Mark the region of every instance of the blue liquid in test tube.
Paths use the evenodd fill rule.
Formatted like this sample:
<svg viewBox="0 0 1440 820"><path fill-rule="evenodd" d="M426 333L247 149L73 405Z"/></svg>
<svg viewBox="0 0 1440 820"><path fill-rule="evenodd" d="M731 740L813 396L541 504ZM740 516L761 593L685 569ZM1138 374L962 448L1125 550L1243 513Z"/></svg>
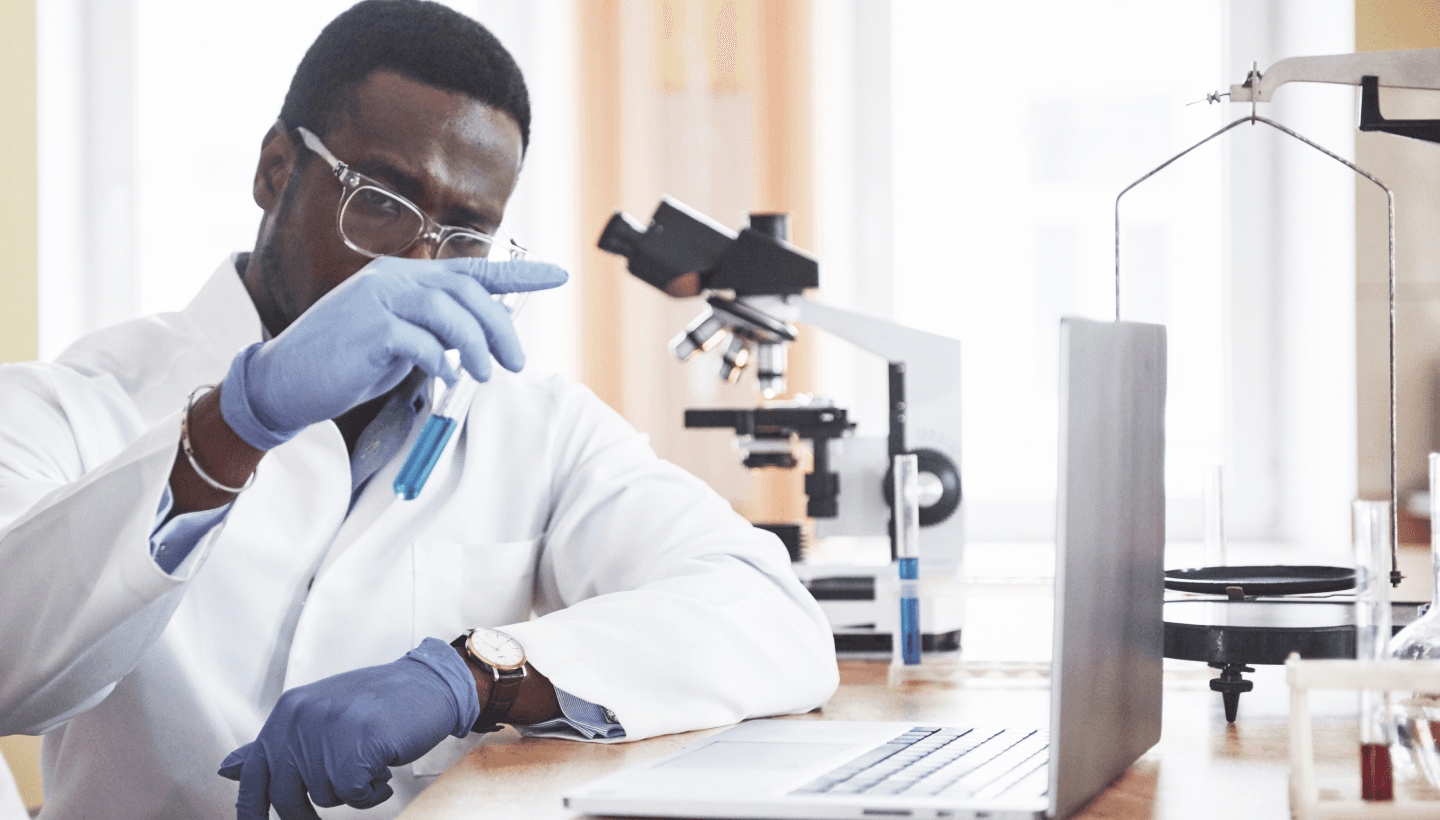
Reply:
<svg viewBox="0 0 1440 820"><path fill-rule="evenodd" d="M460 368L458 380L439 399L412 447L393 484L394 491L402 500L412 500L420 494L446 446L468 411L478 385L466 370ZM494 296L509 309L513 320L529 293L515 293Z"/></svg>
<svg viewBox="0 0 1440 820"><path fill-rule="evenodd" d="M921 629L919 605L919 509L918 460L914 454L903 454L893 457L896 540L899 587L899 621L900 661L908 667L921 664Z"/></svg>
<svg viewBox="0 0 1440 820"><path fill-rule="evenodd" d="M394 490L399 497L405 500L413 500L423 488L439 457L458 425L458 420L433 414L426 422L394 482Z"/></svg>
<svg viewBox="0 0 1440 820"><path fill-rule="evenodd" d="M915 665L921 663L921 640L918 587L918 558L900 558L899 563L899 576L901 580L900 611L900 631L902 643L902 660L905 665Z"/></svg>

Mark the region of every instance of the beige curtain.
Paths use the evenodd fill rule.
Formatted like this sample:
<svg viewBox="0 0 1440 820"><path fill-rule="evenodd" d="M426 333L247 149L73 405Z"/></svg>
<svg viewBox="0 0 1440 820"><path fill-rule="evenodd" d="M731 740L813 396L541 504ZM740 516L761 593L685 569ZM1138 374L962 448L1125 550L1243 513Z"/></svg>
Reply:
<svg viewBox="0 0 1440 820"><path fill-rule="evenodd" d="M29 2L10 2L0 5L0 103L7 114L0 121L0 154L6 158L6 171L0 191L0 247L5 247L4 269L0 274L0 363L35 359L37 343L37 215L35 5Z"/></svg>

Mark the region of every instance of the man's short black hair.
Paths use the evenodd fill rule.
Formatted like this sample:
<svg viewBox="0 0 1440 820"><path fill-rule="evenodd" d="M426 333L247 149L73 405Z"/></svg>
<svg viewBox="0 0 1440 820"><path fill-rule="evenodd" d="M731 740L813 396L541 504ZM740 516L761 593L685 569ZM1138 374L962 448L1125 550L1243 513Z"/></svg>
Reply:
<svg viewBox="0 0 1440 820"><path fill-rule="evenodd" d="M296 70L279 117L291 129L301 125L318 134L325 134L349 108L355 88L375 70L390 70L421 83L467 95L514 118L521 131L522 149L528 148L530 109L527 90L519 67L497 38L480 23L447 7L427 0L363 0L330 22L307 51Z"/></svg>

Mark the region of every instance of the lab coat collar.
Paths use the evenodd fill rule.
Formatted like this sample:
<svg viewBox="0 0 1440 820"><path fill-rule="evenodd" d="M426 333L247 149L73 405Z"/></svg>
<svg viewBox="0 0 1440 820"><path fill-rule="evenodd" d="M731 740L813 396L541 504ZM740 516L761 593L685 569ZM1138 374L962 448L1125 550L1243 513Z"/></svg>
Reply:
<svg viewBox="0 0 1440 820"><path fill-rule="evenodd" d="M262 340L264 333L260 317L235 265L240 253L230 255L211 276L185 309L184 314L201 334L228 357L243 348Z"/></svg>

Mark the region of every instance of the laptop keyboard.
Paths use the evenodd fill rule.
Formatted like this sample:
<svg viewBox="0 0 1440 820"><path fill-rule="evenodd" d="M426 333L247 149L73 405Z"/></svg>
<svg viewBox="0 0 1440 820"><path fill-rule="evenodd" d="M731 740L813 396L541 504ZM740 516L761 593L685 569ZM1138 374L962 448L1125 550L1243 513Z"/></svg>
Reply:
<svg viewBox="0 0 1440 820"><path fill-rule="evenodd" d="M994 798L1016 787L1040 796L1048 789L1048 732L1034 731L917 727L792 791L793 796L833 795L884 795Z"/></svg>

